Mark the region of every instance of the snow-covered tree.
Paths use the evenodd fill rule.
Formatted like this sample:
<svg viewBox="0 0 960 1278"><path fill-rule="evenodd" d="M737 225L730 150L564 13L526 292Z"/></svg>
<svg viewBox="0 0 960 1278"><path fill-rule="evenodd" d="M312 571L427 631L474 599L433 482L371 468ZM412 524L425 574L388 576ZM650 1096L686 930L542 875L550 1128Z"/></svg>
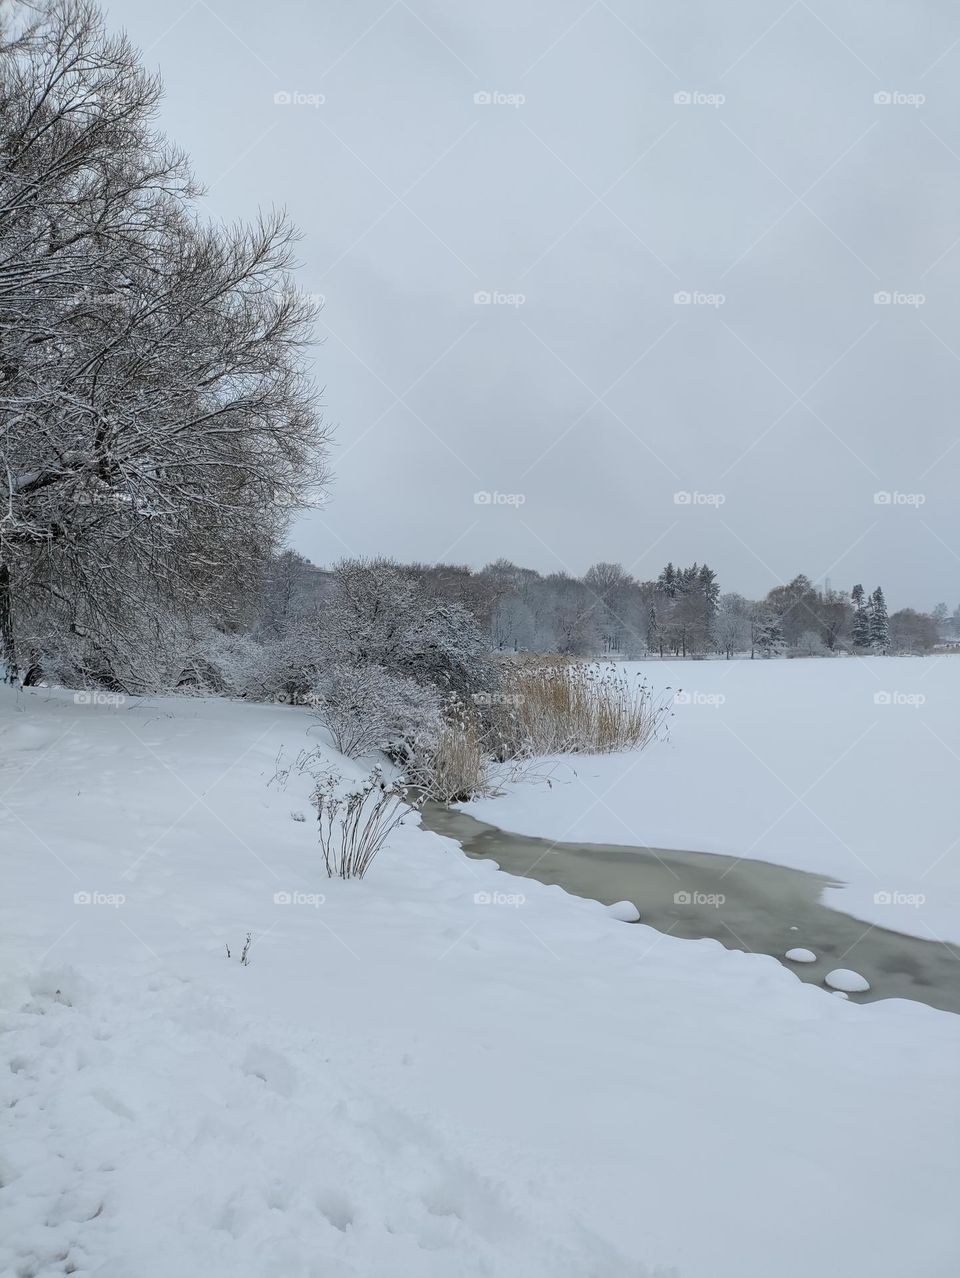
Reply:
<svg viewBox="0 0 960 1278"><path fill-rule="evenodd" d="M728 593L720 596L717 610L712 620L711 631L716 648L729 659L736 652L743 652L751 646L751 604L742 596L735 593Z"/></svg>
<svg viewBox="0 0 960 1278"><path fill-rule="evenodd" d="M664 635L656 604L651 603L648 613L648 620L646 636L647 648L651 651L657 651L659 655L663 657L663 649Z"/></svg>
<svg viewBox="0 0 960 1278"><path fill-rule="evenodd" d="M391 561L382 559L341 561L333 570L333 593L323 616L323 646L330 664L356 666L379 665L392 674L411 678L423 686L428 684L466 700L476 692L491 690L496 679L488 657L488 646L474 618L459 604L441 602L426 595L412 578Z"/></svg>
<svg viewBox="0 0 960 1278"><path fill-rule="evenodd" d="M870 620L864 588L860 583L854 586L851 596L854 610L852 641L855 648L864 649L870 646Z"/></svg>
<svg viewBox="0 0 960 1278"><path fill-rule="evenodd" d="M766 605L778 619L784 642L789 645L795 644L802 633L819 626L819 596L810 579L804 574L800 574L785 585L776 587L767 594Z"/></svg>
<svg viewBox="0 0 960 1278"><path fill-rule="evenodd" d="M921 654L929 652L935 647L939 636L937 626L933 616L907 608L893 613L889 619L889 648L895 654Z"/></svg>
<svg viewBox="0 0 960 1278"><path fill-rule="evenodd" d="M672 563L670 561L662 571L656 583L659 588L667 597L672 598L676 596L678 585L678 574Z"/></svg>
<svg viewBox="0 0 960 1278"><path fill-rule="evenodd" d="M782 649L783 637L779 617L763 603L753 605L751 612L751 630L750 641L752 658L758 653L765 657L772 657Z"/></svg>
<svg viewBox="0 0 960 1278"><path fill-rule="evenodd" d="M930 615L936 628L938 639L943 639L947 637L949 633L950 623L950 614L948 606L945 602L939 602L935 606Z"/></svg>
<svg viewBox="0 0 960 1278"><path fill-rule="evenodd" d="M602 648L605 653L621 653L638 649L639 615L635 606L635 581L619 563L600 562L591 566L584 575L583 584L592 595L598 627L600 631Z"/></svg>
<svg viewBox="0 0 960 1278"><path fill-rule="evenodd" d="M290 281L292 229L278 216L238 230L205 225L195 215L196 186L184 160L152 129L160 85L143 70L126 38L107 35L97 9L85 0L43 0L25 30L0 32L0 534L0 644L9 679L17 676L16 624L30 630L36 616L100 653L109 669L116 635L135 635L144 612L158 603L230 624L253 590L290 510L306 503L322 482L325 436L301 359L314 312Z"/></svg>
<svg viewBox="0 0 960 1278"><path fill-rule="evenodd" d="M827 650L834 651L850 629L851 615L850 605L844 593L828 589L819 595L818 602L815 610L819 621L818 633Z"/></svg>
<svg viewBox="0 0 960 1278"><path fill-rule="evenodd" d="M602 650L603 642L597 611L597 598L582 582L565 572L551 574L545 578L544 585L551 604L551 628L556 636L557 650L563 654L577 656L597 654Z"/></svg>
<svg viewBox="0 0 960 1278"><path fill-rule="evenodd" d="M869 636L869 641L873 651L880 653L886 652L889 642L889 632L887 608L882 589L878 586L870 597Z"/></svg>
<svg viewBox="0 0 960 1278"><path fill-rule="evenodd" d="M530 607L520 595L509 594L502 597L494 607L491 619L491 635L494 647L501 651L529 651L535 649L537 628L535 618Z"/></svg>

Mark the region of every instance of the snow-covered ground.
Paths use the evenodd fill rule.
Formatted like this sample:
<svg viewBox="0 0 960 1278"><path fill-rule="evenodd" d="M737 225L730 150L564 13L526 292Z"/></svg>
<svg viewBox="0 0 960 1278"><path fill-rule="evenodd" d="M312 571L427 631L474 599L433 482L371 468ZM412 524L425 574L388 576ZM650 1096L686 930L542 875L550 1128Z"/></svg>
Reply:
<svg viewBox="0 0 960 1278"><path fill-rule="evenodd" d="M361 884L325 880L301 777L269 787L279 750L290 761L304 744L310 716L293 709L173 699L117 708L74 704L67 692L0 693L0 829L3 837L2 1006L0 1273L35 1278L74 1273L109 1278L452 1278L642 1278L903 1278L954 1278L960 1254L955 1198L960 1176L960 1018L905 1001L856 1006L801 981L774 959L676 939L614 919L602 906L467 860L452 843L411 826L401 830ZM866 765L848 802L877 831L875 808L904 805L918 778L900 775L893 795ZM828 760L856 738L860 719L838 734L835 721L821 725ZM689 765L691 797L675 817L688 821L706 779ZM683 771L685 729L678 714L671 765ZM744 808L767 799L745 784L735 798ZM254 933L248 967L238 960L247 931ZM632 776L649 766L668 775L653 751ZM943 689L935 669L922 686Z"/></svg>
<svg viewBox="0 0 960 1278"><path fill-rule="evenodd" d="M552 787L529 782L507 786L507 795L467 805L466 810L484 821L515 832L563 841L609 843L732 854L826 874L840 885L827 890L826 903L873 924L929 939L960 941L960 824L957 794L960 774L960 655L936 657L630 663L660 692L667 686L681 690L666 744L653 744L643 753L559 759L551 769Z"/></svg>

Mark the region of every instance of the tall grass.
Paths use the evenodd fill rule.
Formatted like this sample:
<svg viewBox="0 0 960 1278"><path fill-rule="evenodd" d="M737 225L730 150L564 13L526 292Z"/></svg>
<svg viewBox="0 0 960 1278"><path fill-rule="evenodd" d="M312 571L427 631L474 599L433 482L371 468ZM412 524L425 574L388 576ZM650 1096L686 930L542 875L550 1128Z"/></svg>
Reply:
<svg viewBox="0 0 960 1278"><path fill-rule="evenodd" d="M490 747L499 759L528 757L541 754L578 753L601 753L642 749L655 738L670 714L670 700L655 697L646 682L614 665L565 661L509 666L504 670L501 692L492 696L484 710Z"/></svg>
<svg viewBox="0 0 960 1278"><path fill-rule="evenodd" d="M407 765L406 775L424 799L444 803L459 802L490 793L492 787L490 779L490 758L482 743L476 720L459 714L454 718L446 722L428 748L419 752Z"/></svg>

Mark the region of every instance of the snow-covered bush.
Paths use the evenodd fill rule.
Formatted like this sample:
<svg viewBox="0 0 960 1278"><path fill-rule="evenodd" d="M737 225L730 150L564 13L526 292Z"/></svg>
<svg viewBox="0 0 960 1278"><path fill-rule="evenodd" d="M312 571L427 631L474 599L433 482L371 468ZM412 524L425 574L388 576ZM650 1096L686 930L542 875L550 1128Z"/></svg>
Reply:
<svg viewBox="0 0 960 1278"><path fill-rule="evenodd" d="M270 683L271 651L245 634L228 634L209 629L198 637L191 646L180 680L181 688L194 688L198 691L262 700Z"/></svg>
<svg viewBox="0 0 960 1278"><path fill-rule="evenodd" d="M62 600L39 594L30 608L22 595L18 602L17 619L21 642L22 674L26 683L46 682L74 688L105 687L132 695L148 695L175 687L194 640L181 613L154 595L145 606L143 598L126 601L117 598L109 612L109 624L104 623L105 616L89 596L84 596L66 606Z"/></svg>
<svg viewBox="0 0 960 1278"><path fill-rule="evenodd" d="M413 750L427 751L436 739L440 726L440 695L434 687L420 685L412 679L393 675L379 665L356 667L337 665L322 677L310 698L329 729L337 749L348 757L356 758L377 750L404 755Z"/></svg>
<svg viewBox="0 0 960 1278"><path fill-rule="evenodd" d="M802 657L825 656L830 655L829 650L819 634L808 629L800 635L794 645L788 650L787 655L791 657Z"/></svg>
<svg viewBox="0 0 960 1278"><path fill-rule="evenodd" d="M472 615L463 606L432 597L421 589L416 581L387 559L341 561L333 570L334 592L324 615L324 647L333 664L355 666L379 665L392 675L414 679L420 685L432 684L442 692L467 700L475 693L494 689L497 674L489 658L487 642Z"/></svg>
<svg viewBox="0 0 960 1278"><path fill-rule="evenodd" d="M248 698L252 700L311 703L323 655L315 631L306 633L297 628L281 638L269 639L257 638L247 633L225 633L208 626L192 637L183 653L177 686L182 690L193 689L206 693Z"/></svg>

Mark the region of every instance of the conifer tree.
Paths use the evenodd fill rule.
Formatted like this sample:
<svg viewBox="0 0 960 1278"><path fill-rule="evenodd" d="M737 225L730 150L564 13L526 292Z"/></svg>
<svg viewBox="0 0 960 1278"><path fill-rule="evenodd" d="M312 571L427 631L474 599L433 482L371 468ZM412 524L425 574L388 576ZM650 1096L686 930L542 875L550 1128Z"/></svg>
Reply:
<svg viewBox="0 0 960 1278"><path fill-rule="evenodd" d="M855 611L852 637L855 648L863 649L868 647L871 642L870 617L867 610L865 593L862 584L856 584L852 592L852 599Z"/></svg>
<svg viewBox="0 0 960 1278"><path fill-rule="evenodd" d="M888 613L882 589L878 586L871 596L871 605L869 623L869 637L870 645L875 652L885 652L889 642Z"/></svg>

